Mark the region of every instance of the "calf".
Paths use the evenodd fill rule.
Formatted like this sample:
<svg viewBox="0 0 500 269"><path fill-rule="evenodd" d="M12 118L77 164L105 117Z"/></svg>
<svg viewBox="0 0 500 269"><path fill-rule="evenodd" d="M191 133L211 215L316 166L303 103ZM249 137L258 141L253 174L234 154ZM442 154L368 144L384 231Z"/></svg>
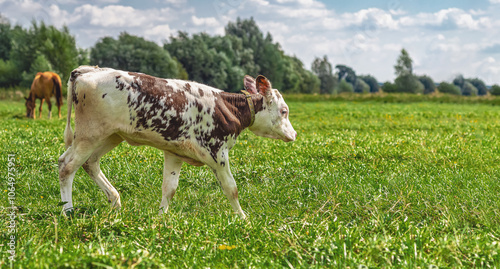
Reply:
<svg viewBox="0 0 500 269"><path fill-rule="evenodd" d="M245 215L239 204L237 188L229 167L229 150L234 146L237 136L247 127L256 135L283 140L287 142L295 140L297 135L288 118L288 107L279 93L264 76L259 76L255 79L245 75L244 84L247 91L245 95L229 93L198 83L172 79L162 79L142 74L88 66L81 66L72 72L68 84L68 112L64 138L67 150L59 159L59 175L61 194L65 212L72 210L72 183L77 169L81 166L105 193L110 204L118 209L121 205L119 194L101 171L99 162L100 158L124 140L133 145L149 145L164 151L164 165L160 214L166 212L177 187L182 162L197 166L208 165L213 171L224 193L229 200L234 211L245 219ZM71 126L71 112L73 103L75 107L75 130L74 135Z"/></svg>

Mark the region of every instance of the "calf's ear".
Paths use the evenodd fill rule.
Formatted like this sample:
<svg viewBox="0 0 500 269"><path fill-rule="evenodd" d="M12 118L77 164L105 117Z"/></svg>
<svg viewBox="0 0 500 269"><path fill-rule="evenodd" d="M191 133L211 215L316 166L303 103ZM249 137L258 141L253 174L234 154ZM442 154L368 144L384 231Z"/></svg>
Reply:
<svg viewBox="0 0 500 269"><path fill-rule="evenodd" d="M270 81L265 77L261 75L259 75L256 80L256 87L260 94L267 96L271 94L271 91L272 87Z"/></svg>
<svg viewBox="0 0 500 269"><path fill-rule="evenodd" d="M244 86L245 90L252 94L256 94L258 93L256 89L256 83L254 78L248 75L245 75L244 80Z"/></svg>

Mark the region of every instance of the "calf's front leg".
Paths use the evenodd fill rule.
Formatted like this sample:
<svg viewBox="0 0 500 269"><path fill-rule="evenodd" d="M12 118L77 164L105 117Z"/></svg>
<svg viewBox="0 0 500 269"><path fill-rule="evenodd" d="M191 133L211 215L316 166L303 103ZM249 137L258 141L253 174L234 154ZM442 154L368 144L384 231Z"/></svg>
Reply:
<svg viewBox="0 0 500 269"><path fill-rule="evenodd" d="M245 214L241 208L238 198L238 192L236 184L229 167L229 161L221 162L226 165L219 164L213 169L216 177L225 195L228 199L235 213L239 215L243 219L247 218Z"/></svg>
<svg viewBox="0 0 500 269"><path fill-rule="evenodd" d="M164 168L163 172L162 195L162 199L159 212L160 215L167 212L169 204L175 194L178 183L179 176L182 165L182 161L176 157L171 155L164 151Z"/></svg>

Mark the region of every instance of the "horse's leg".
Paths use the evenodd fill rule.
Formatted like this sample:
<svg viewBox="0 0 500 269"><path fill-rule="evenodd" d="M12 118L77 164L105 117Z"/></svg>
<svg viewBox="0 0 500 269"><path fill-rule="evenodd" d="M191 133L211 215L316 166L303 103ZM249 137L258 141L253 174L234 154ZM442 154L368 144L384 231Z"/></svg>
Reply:
<svg viewBox="0 0 500 269"><path fill-rule="evenodd" d="M49 111L49 120L51 117L51 110L52 106L50 98L47 98L47 103Z"/></svg>
<svg viewBox="0 0 500 269"><path fill-rule="evenodd" d="M43 104L45 99L43 97L40 102L39 113L39 118L42 118L42 110ZM36 114L34 111L34 118L36 118Z"/></svg>

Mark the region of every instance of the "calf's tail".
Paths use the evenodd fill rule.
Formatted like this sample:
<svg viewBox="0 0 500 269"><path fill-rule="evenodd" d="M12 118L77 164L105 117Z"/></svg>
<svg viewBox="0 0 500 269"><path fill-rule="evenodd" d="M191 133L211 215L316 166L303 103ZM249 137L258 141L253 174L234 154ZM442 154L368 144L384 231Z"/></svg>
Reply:
<svg viewBox="0 0 500 269"><path fill-rule="evenodd" d="M68 82L67 103L67 121L66 126L64 131L64 135L65 149L69 148L72 144L74 136L73 135L73 131L71 125L72 100L76 80L76 76L75 71L73 71L70 79Z"/></svg>

